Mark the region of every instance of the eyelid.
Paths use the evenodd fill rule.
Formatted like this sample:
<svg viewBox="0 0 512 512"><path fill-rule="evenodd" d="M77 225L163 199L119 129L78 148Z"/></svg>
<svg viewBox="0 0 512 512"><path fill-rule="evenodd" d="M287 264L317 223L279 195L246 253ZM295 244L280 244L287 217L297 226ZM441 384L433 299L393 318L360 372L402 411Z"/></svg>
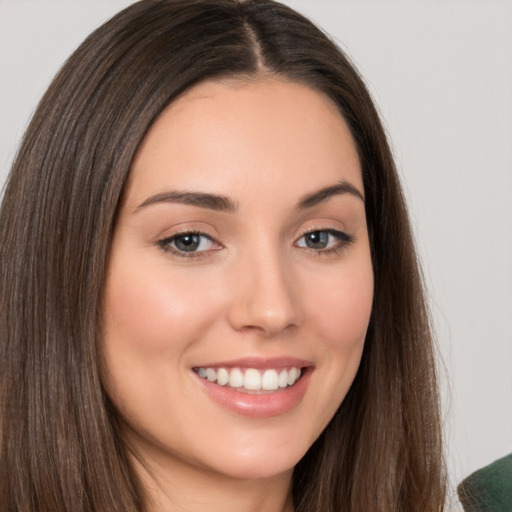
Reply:
<svg viewBox="0 0 512 512"><path fill-rule="evenodd" d="M332 227L328 227L323 225L315 225L302 230L297 240L308 234L316 232L326 232L334 235L338 235L343 237L352 238L352 236L343 229L339 228Z"/></svg>
<svg viewBox="0 0 512 512"><path fill-rule="evenodd" d="M314 226L303 230L300 236L296 240L294 244L299 247L305 249L321 254L338 253L349 245L353 244L355 240L354 236L340 229L329 227L318 227ZM298 246L298 242L307 235L316 232L323 232L335 237L339 241L333 247L319 248L314 248Z"/></svg>
<svg viewBox="0 0 512 512"><path fill-rule="evenodd" d="M205 257L215 251L221 250L224 246L216 238L202 230L189 226L182 227L173 233L158 239L155 244L163 251L181 258L190 258ZM349 245L355 241L354 237L343 230L331 227L325 227L314 226L304 229L294 243L295 246L304 249L320 254L338 253ZM214 247L206 249L186 251L170 245L181 237L186 235L197 236L208 240ZM316 232L326 233L337 240L336 244L322 248L309 247L305 245L299 245L299 241L306 236Z"/></svg>
<svg viewBox="0 0 512 512"><path fill-rule="evenodd" d="M157 240L156 244L160 249L166 253L169 253L178 257L179 258L196 258L205 256L214 251L220 250L223 246L217 239L201 230L188 227L184 227L173 233ZM199 251L191 251L189 252L183 251L171 246L171 243L177 239L187 235L196 236L208 239L213 244L217 247Z"/></svg>

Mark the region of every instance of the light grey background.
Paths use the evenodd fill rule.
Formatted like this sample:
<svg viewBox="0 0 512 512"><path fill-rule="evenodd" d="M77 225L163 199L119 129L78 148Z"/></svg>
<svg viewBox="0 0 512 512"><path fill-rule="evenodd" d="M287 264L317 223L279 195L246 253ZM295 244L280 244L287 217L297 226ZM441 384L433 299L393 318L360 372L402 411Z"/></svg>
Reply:
<svg viewBox="0 0 512 512"><path fill-rule="evenodd" d="M411 212L422 257L447 378L442 374L449 472L454 484L472 471L512 451L512 11L511 0L384 0L287 0L288 4L311 17L336 38L360 69L381 110L389 132L411 207ZM0 0L0 183L4 182L19 140L40 96L63 61L89 32L131 0Z"/></svg>

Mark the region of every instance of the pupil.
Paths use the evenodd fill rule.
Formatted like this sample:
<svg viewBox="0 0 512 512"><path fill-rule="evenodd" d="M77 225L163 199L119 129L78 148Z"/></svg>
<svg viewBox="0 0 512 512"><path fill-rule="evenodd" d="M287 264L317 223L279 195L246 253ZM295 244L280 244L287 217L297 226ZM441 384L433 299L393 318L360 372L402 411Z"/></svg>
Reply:
<svg viewBox="0 0 512 512"><path fill-rule="evenodd" d="M307 243L308 247L316 249L326 248L328 241L328 234L323 231L316 231L309 234L307 238Z"/></svg>
<svg viewBox="0 0 512 512"><path fill-rule="evenodd" d="M198 247L200 243L200 237L195 234L186 234L188 235L183 235L179 237L175 240L175 244L178 249L185 252L191 252L195 251Z"/></svg>

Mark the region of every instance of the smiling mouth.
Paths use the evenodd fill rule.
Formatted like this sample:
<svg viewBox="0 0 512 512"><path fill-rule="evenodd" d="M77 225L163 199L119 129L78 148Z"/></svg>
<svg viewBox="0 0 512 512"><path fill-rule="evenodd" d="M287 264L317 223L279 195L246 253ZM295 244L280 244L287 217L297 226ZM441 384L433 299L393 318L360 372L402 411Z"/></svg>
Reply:
<svg viewBox="0 0 512 512"><path fill-rule="evenodd" d="M267 394L281 391L294 385L299 379L301 375L301 368L297 367L282 368L278 369L234 368L225 368L199 367L192 370L202 378L212 383L234 389L240 392L250 394Z"/></svg>

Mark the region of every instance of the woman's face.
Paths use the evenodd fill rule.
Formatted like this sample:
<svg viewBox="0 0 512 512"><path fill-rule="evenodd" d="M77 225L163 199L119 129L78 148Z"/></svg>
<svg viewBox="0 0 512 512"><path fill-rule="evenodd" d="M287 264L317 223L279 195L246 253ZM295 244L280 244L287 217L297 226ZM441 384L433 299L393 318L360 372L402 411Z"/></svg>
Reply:
<svg viewBox="0 0 512 512"><path fill-rule="evenodd" d="M346 124L330 99L304 85L271 79L252 82L239 80L200 83L171 104L159 117L144 140L134 160L113 239L107 277L104 314L104 343L107 391L124 421L124 433L141 457L160 467L204 471L241 478L261 478L289 474L331 419L345 397L359 365L372 304L373 277L365 215L362 178L357 152Z"/></svg>

